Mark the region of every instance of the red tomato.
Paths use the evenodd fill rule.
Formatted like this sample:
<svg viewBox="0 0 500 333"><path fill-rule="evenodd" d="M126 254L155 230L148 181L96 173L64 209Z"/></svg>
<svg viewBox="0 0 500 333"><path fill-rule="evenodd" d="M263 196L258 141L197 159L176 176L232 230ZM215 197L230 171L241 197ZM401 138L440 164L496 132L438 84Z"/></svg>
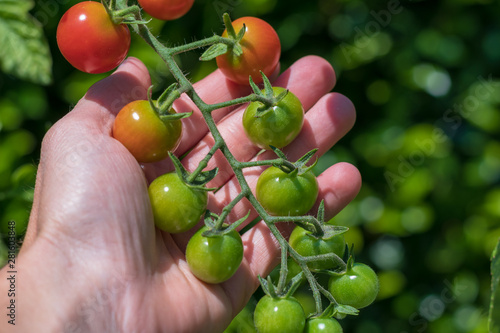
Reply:
<svg viewBox="0 0 500 333"><path fill-rule="evenodd" d="M138 100L127 104L118 114L115 120L113 128L113 137L122 143L139 162L143 163L147 163L159 161L167 157L169 151L175 150L180 142L182 130L182 125L181 120L162 120L152 108L147 100ZM171 113L176 112L171 108Z"/></svg>
<svg viewBox="0 0 500 333"><path fill-rule="evenodd" d="M131 39L129 30L127 26L123 24L118 25L113 23L105 8L100 2L89 1L85 1L77 4L70 8L62 17L57 28L57 41L60 51L69 63L81 71L94 74L107 72L118 66L125 58L129 50Z"/></svg>
<svg viewBox="0 0 500 333"><path fill-rule="evenodd" d="M244 36L240 42L243 52L241 56L236 56L230 51L216 58L218 67L227 78L237 83L247 85L249 84L249 75L256 84L262 82L261 71L267 76L271 75L277 67L281 52L281 46L279 38L275 30L266 22L258 18L252 17L243 17L235 20L232 24L237 34L242 27L244 23L246 28ZM227 31L223 32L222 37L228 37Z"/></svg>
<svg viewBox="0 0 500 333"><path fill-rule="evenodd" d="M173 20L181 17L189 11L193 4L195 0L139 0L140 6L150 15L155 18L162 20Z"/></svg>

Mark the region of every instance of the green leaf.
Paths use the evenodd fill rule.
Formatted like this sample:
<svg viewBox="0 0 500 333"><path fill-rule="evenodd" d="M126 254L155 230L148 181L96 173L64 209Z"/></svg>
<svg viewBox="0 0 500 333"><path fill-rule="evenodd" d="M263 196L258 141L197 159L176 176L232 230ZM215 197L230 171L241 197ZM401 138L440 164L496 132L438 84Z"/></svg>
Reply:
<svg viewBox="0 0 500 333"><path fill-rule="evenodd" d="M500 240L492 254L491 263L491 273L492 277L491 288L491 296L488 323L490 333L496 333L500 332L500 290L499 286L500 282Z"/></svg>
<svg viewBox="0 0 500 333"><path fill-rule="evenodd" d="M259 96L263 96L263 95L260 89L255 83L251 76L249 76L249 83L254 93Z"/></svg>
<svg viewBox="0 0 500 333"><path fill-rule="evenodd" d="M200 172L193 180L189 180L191 174L186 170L179 159L171 152L169 152L169 156L173 163L176 171L180 179L182 179L185 184L189 187L204 191L213 191L217 188L210 188L204 187L207 183L214 179L218 172L218 167L207 171Z"/></svg>
<svg viewBox="0 0 500 333"><path fill-rule="evenodd" d="M0 69L7 74L15 76L21 79L33 82L38 84L49 85L52 81L52 60L48 44L44 36L41 25L29 14L29 10L33 8L34 2L30 0L0 0Z"/></svg>
<svg viewBox="0 0 500 333"><path fill-rule="evenodd" d="M318 150L317 148L314 149L308 152L303 156L299 159L297 161L294 165L298 168L302 168L304 173L311 169L313 166L306 168L308 169L304 169L306 166L306 165Z"/></svg>
<svg viewBox="0 0 500 333"><path fill-rule="evenodd" d="M359 314L359 310L351 306L338 304L335 308L337 314L353 315L357 315Z"/></svg>
<svg viewBox="0 0 500 333"><path fill-rule="evenodd" d="M219 44L215 44L210 47L201 55L200 60L201 61L209 61L215 58L228 52L228 48L229 49L227 45L223 43L217 43Z"/></svg>
<svg viewBox="0 0 500 333"><path fill-rule="evenodd" d="M323 225L324 233L322 239L327 240L335 236L340 235L348 231L350 229L347 227L343 226Z"/></svg>
<svg viewBox="0 0 500 333"><path fill-rule="evenodd" d="M165 103L178 87L178 83L173 83L161 94L157 101L158 106L160 106Z"/></svg>
<svg viewBox="0 0 500 333"><path fill-rule="evenodd" d="M325 208L324 199L323 199L320 204L318 210L317 219L320 223L324 223L324 214Z"/></svg>

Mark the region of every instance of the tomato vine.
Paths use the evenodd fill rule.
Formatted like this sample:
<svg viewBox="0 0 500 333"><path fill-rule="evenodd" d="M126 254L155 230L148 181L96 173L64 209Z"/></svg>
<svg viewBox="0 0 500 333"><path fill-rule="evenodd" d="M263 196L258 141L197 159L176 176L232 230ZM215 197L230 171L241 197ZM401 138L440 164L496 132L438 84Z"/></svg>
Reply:
<svg viewBox="0 0 500 333"><path fill-rule="evenodd" d="M197 245L188 245L187 258L195 275L208 283L219 283L229 278L235 271L235 262L242 259L242 249L230 264L232 271L230 275L218 276L207 276L196 266L213 262L213 271L217 271L216 261L207 250L204 258L195 258L190 249L194 247L201 249L206 239L214 238L212 242L232 248L239 248L241 240L235 229L248 218L249 214L230 225L226 225L226 219L237 203L246 198L275 237L281 248L280 274L276 286L270 278L266 280L259 277L262 287L267 295L274 299L287 299L305 279L309 283L316 305L316 318L355 315L359 311L351 306L338 303L328 288L319 283L314 273L318 272L332 275L332 280L339 279L353 267L353 260L348 251L344 251L343 234L348 228L326 225L324 219L324 202L321 202L316 216L307 215L297 216L311 210L318 194L318 184L311 170L314 165L308 165L318 149L312 150L293 163L279 149L292 141L301 130L303 121L303 109L298 98L284 88L273 88L267 76L276 68L280 50L276 32L264 21L254 18L248 20L249 25L263 21L266 29L271 29L273 34L270 43L276 50L263 56L270 59L271 64L265 64L260 77L255 76L256 69L238 68L235 82L242 84L241 76L246 76L253 91L250 95L219 103L208 104L198 94L173 57L192 50L207 48L199 59L203 61L217 59L218 64L227 54L229 61L224 60L224 65L246 66L245 52L255 49L252 39L246 35L250 31L244 21L239 21L237 30L233 26L228 14L223 15L226 31L221 37L217 35L174 47L167 47L156 38L148 28L138 5L129 6L127 0L111 0L103 2L111 20L115 26L125 24L146 41L164 61L176 82L165 90L158 101L141 101L141 108L147 108L148 117L154 119L155 126L177 122L191 114L176 114L172 109L172 103L184 93L192 100L199 110L214 140L214 144L192 173L188 172L170 151L175 148L176 142L171 143L172 149L162 149L161 156L170 155L177 171L166 176L174 189L191 193L193 197L203 197L193 218L183 221L173 218L161 208L161 203L153 203L155 213L161 214L159 227L170 232L182 232L196 223L206 206L206 192L212 190L204 186L215 177L217 170L203 171L215 153L220 150L230 166L241 188L240 192L218 215L207 211L204 218L206 226L196 233ZM247 136L261 148L272 149L278 157L274 159L244 162L238 160L230 150L219 131L212 112L219 109L249 103L252 108L249 124L255 121L270 127ZM277 223L292 222L305 231L300 237L307 244L319 244L324 247L333 247L332 243L341 237L340 250L336 244L335 251L322 249L308 255L302 248L297 251L278 230ZM265 189L267 181L280 181L280 192L294 194L285 198L295 210L284 209L280 206L271 208L266 202L267 198L280 196L278 192ZM244 176L244 169L256 166L270 166L265 173L273 173L266 179L259 179L255 196ZM293 127L285 140L259 140L268 132L272 132L282 125ZM150 189L150 196L159 201L170 195L165 193L163 182L168 180L162 178L159 185ZM289 258L293 259L303 271L291 279L287 279ZM310 200L304 201L298 191L306 188ZM322 295L331 303L328 307L323 307ZM254 82L262 82L265 87L261 91ZM258 59L256 66L261 66L263 59ZM133 141L128 144L135 147L137 143ZM275 118L273 112L282 112ZM371 302L374 294L369 294ZM243 59L238 63L239 55ZM235 79L229 74L228 79ZM259 191L264 193L259 198ZM140 163L141 159L134 154Z"/></svg>

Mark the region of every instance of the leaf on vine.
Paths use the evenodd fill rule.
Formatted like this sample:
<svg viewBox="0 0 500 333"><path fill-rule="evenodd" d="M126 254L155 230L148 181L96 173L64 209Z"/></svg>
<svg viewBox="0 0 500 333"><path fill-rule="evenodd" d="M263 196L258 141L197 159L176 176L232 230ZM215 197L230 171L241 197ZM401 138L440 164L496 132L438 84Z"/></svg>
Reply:
<svg viewBox="0 0 500 333"><path fill-rule="evenodd" d="M165 103L178 87L178 83L173 83L161 94L157 101L157 105L161 105ZM150 96L149 93L148 95Z"/></svg>
<svg viewBox="0 0 500 333"><path fill-rule="evenodd" d="M249 83L254 93L259 96L263 96L263 94L260 89L255 83L252 77L253 76L249 76Z"/></svg>
<svg viewBox="0 0 500 333"><path fill-rule="evenodd" d="M286 160L287 160L287 158L285 154L278 148L273 146L270 146L270 147L278 157L283 159Z"/></svg>
<svg viewBox="0 0 500 333"><path fill-rule="evenodd" d="M34 1L4 0L0 0L0 67L2 71L18 78L38 84L49 85L52 81L52 60L48 44L44 36L41 24L33 17L28 13L34 6Z"/></svg>
<svg viewBox="0 0 500 333"><path fill-rule="evenodd" d="M214 227L215 225L215 221L218 217L217 215L213 213L209 210L206 210L204 218L204 222L206 226L210 229Z"/></svg>
<svg viewBox="0 0 500 333"><path fill-rule="evenodd" d="M489 332L500 332L500 272L500 240L492 254L491 263L491 273L492 277L491 284L491 293L490 306L488 320Z"/></svg>
<svg viewBox="0 0 500 333"><path fill-rule="evenodd" d="M218 167L208 171L200 172L193 180L189 180L190 174L184 167L178 158L171 152L169 152L169 156L173 163L176 171L180 179L182 179L185 184L190 187L204 191L212 191L217 188L210 188L204 187L207 183L214 179L218 172Z"/></svg>
<svg viewBox="0 0 500 333"><path fill-rule="evenodd" d="M320 203L318 210L317 219L320 223L324 223L324 215L325 207L324 198Z"/></svg>
<svg viewBox="0 0 500 333"><path fill-rule="evenodd" d="M347 227L343 226L323 225L324 233L322 239L326 240L338 235L340 235L348 231L350 229Z"/></svg>
<svg viewBox="0 0 500 333"><path fill-rule="evenodd" d="M215 58L228 52L229 49L227 45L223 43L217 43L208 48L200 57L200 61L209 61Z"/></svg>
<svg viewBox="0 0 500 333"><path fill-rule="evenodd" d="M291 279L287 285L286 290L286 296L292 296L295 292L301 285L305 278L303 271L302 271L296 275Z"/></svg>
<svg viewBox="0 0 500 333"><path fill-rule="evenodd" d="M262 289L265 294L270 296L269 284L273 285L271 284L273 283L269 283L268 280L267 280L263 278L259 275L258 274L258 279L260 283ZM269 277L268 278L269 280Z"/></svg>
<svg viewBox="0 0 500 333"><path fill-rule="evenodd" d="M246 31L246 25L247 24L243 23L243 27L239 30L236 36L236 40L239 41L241 41L243 38Z"/></svg>
<svg viewBox="0 0 500 333"><path fill-rule="evenodd" d="M267 98L274 98L274 91L272 85L270 81L265 74L262 71L260 72L263 79L264 87L264 93Z"/></svg>
<svg viewBox="0 0 500 333"><path fill-rule="evenodd" d="M359 310L351 306L339 304L335 307L337 314L353 315L357 315L359 314Z"/></svg>
<svg viewBox="0 0 500 333"><path fill-rule="evenodd" d="M317 161L311 166L305 169L306 165L318 150L317 148L314 149L308 152L294 163L297 168L302 169L303 169L303 173L304 173L311 169L317 162Z"/></svg>

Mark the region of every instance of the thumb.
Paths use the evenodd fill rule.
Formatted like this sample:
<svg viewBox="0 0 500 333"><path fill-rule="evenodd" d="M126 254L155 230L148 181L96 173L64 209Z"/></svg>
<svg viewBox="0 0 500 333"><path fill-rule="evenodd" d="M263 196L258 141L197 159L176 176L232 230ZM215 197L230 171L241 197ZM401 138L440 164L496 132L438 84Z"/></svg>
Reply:
<svg viewBox="0 0 500 333"><path fill-rule="evenodd" d="M46 216L56 213L64 207L58 199L66 201L72 198L61 194L61 185L66 188L81 177L92 172L88 165L97 165L104 151L114 150L113 141L109 138L115 116L121 108L132 100L143 99L147 98L147 89L150 85L150 78L146 67L141 61L135 58L127 58L112 75L94 84L71 112L54 124L45 136L42 143L40 162L38 168L33 205L24 244L27 248L39 232L41 220L45 220ZM89 156L97 157L89 162Z"/></svg>

